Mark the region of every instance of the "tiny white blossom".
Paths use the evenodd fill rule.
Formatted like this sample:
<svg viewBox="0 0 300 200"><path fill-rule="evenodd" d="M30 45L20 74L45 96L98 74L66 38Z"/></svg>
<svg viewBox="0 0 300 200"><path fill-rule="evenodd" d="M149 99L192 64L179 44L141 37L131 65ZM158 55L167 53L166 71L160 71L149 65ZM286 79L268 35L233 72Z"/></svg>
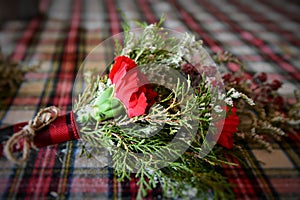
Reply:
<svg viewBox="0 0 300 200"><path fill-rule="evenodd" d="M232 95L230 94L236 91L235 88L231 88L228 92L227 90L227 96L228 96Z"/></svg>
<svg viewBox="0 0 300 200"><path fill-rule="evenodd" d="M106 85L109 86L112 84L111 80L109 79L108 78Z"/></svg>
<svg viewBox="0 0 300 200"><path fill-rule="evenodd" d="M190 185L186 185L184 191L183 190L183 195L189 198L193 198L196 197L197 191L198 191L197 188L191 187Z"/></svg>
<svg viewBox="0 0 300 200"><path fill-rule="evenodd" d="M225 98L225 100L224 100L226 104L232 107L233 107L233 101L231 97L227 97L229 98Z"/></svg>
<svg viewBox="0 0 300 200"><path fill-rule="evenodd" d="M241 98L245 100L248 104L252 106L255 105L254 101L246 95L235 90L235 88L231 88L227 93L227 97L228 96L225 100L225 102L229 105L233 105L232 99L230 100L229 98L235 98L233 99Z"/></svg>
<svg viewBox="0 0 300 200"><path fill-rule="evenodd" d="M209 113L205 113L204 117L207 118L211 117L211 114Z"/></svg>
<svg viewBox="0 0 300 200"><path fill-rule="evenodd" d="M214 107L214 109L217 113L221 113L223 110L220 105L218 105Z"/></svg>
<svg viewBox="0 0 300 200"><path fill-rule="evenodd" d="M205 103L200 103L199 107L205 107Z"/></svg>
<svg viewBox="0 0 300 200"><path fill-rule="evenodd" d="M231 95L232 98L239 98L241 95L242 94L236 91L234 91Z"/></svg>
<svg viewBox="0 0 300 200"><path fill-rule="evenodd" d="M132 51L132 49L134 49L137 43L135 34L131 32L129 32L128 35L128 40L125 45L123 49L122 50L121 55L125 55Z"/></svg>
<svg viewBox="0 0 300 200"><path fill-rule="evenodd" d="M223 93L219 92L218 95L219 99L225 99L226 95Z"/></svg>
<svg viewBox="0 0 300 200"><path fill-rule="evenodd" d="M104 83L100 82L98 84L98 90L99 92L103 92L106 87Z"/></svg>

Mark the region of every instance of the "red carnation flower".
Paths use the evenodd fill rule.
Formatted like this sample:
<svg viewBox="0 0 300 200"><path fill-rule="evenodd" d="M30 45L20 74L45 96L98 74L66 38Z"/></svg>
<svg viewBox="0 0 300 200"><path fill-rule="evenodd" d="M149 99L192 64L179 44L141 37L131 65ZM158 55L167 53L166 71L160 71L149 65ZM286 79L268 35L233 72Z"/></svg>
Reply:
<svg viewBox="0 0 300 200"><path fill-rule="evenodd" d="M151 86L148 82L147 77L138 70L137 64L133 60L128 57L124 56L119 56L115 58L115 62L110 72L109 77L113 84L115 84L115 95L123 104L126 107L129 117L139 116L145 114L150 107L150 106L154 104L157 93L153 91Z"/></svg>
<svg viewBox="0 0 300 200"><path fill-rule="evenodd" d="M226 118L225 119L224 123L223 128L217 142L220 145L228 149L229 149L233 148L234 142L233 137L233 133L237 132L238 129L237 128L239 124L239 119L237 115L236 114L236 108L231 108L231 109ZM223 120L218 122L217 121L216 127L217 125L218 130L222 124Z"/></svg>

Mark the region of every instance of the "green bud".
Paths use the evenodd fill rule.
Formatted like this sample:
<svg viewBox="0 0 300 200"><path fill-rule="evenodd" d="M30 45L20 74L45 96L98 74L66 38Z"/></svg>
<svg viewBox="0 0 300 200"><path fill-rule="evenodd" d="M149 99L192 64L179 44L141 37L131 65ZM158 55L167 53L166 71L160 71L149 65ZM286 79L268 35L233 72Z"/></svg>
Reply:
<svg viewBox="0 0 300 200"><path fill-rule="evenodd" d="M93 111L92 116L95 120L100 121L102 121L113 117L116 116L121 113L124 108L122 103L118 99L113 96L114 94L114 88L115 87L111 86L107 88L98 96L93 105Z"/></svg>
<svg viewBox="0 0 300 200"><path fill-rule="evenodd" d="M99 106L111 99L113 98L114 92L114 88L115 87L111 86L107 88L101 93L101 95L97 97L94 104L95 106Z"/></svg>
<svg viewBox="0 0 300 200"><path fill-rule="evenodd" d="M106 110L103 112L102 113L105 117L103 118L107 119L112 118L122 113L122 112L124 108L123 104L117 99L115 98L113 98L111 102L112 107L110 109Z"/></svg>

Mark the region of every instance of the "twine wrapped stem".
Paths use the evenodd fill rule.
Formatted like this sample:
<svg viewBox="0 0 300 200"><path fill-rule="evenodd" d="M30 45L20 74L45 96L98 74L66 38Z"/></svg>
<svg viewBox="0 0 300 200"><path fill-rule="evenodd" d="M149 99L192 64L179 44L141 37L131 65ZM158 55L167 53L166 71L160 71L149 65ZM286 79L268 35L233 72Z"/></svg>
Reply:
<svg viewBox="0 0 300 200"><path fill-rule="evenodd" d="M31 147L35 147L34 140L35 134L36 136L36 131L38 131L48 125L55 120L59 115L59 108L55 107L56 106L52 106L40 110L34 119L29 121L27 125L23 127L20 131L14 134L13 135L7 142L4 149L4 152L7 158L11 161L15 163L20 164L24 162L28 159L29 155L29 152ZM23 141L23 152L22 157L18 158L13 153L13 149L14 145L18 144Z"/></svg>

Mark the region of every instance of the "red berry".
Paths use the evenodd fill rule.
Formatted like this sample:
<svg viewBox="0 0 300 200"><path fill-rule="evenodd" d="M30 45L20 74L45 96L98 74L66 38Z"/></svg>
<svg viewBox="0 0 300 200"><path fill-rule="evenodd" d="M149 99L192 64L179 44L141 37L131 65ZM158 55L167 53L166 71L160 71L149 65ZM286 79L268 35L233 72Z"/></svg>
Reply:
<svg viewBox="0 0 300 200"><path fill-rule="evenodd" d="M233 81L237 84L239 84L242 79L243 78L237 77L235 77Z"/></svg>
<svg viewBox="0 0 300 200"><path fill-rule="evenodd" d="M260 82L265 82L267 79L267 74L265 72L261 72L263 73L260 73L257 77Z"/></svg>
<svg viewBox="0 0 300 200"><path fill-rule="evenodd" d="M231 77L231 75L232 74L228 73L224 75L223 76L223 80L225 81L229 81Z"/></svg>
<svg viewBox="0 0 300 200"><path fill-rule="evenodd" d="M276 90L280 88L282 84L279 80L273 80L270 85L271 89Z"/></svg>
<svg viewBox="0 0 300 200"><path fill-rule="evenodd" d="M281 105L285 102L284 101L283 97L280 96L276 96L273 100L274 104L278 105L279 106L283 106Z"/></svg>

